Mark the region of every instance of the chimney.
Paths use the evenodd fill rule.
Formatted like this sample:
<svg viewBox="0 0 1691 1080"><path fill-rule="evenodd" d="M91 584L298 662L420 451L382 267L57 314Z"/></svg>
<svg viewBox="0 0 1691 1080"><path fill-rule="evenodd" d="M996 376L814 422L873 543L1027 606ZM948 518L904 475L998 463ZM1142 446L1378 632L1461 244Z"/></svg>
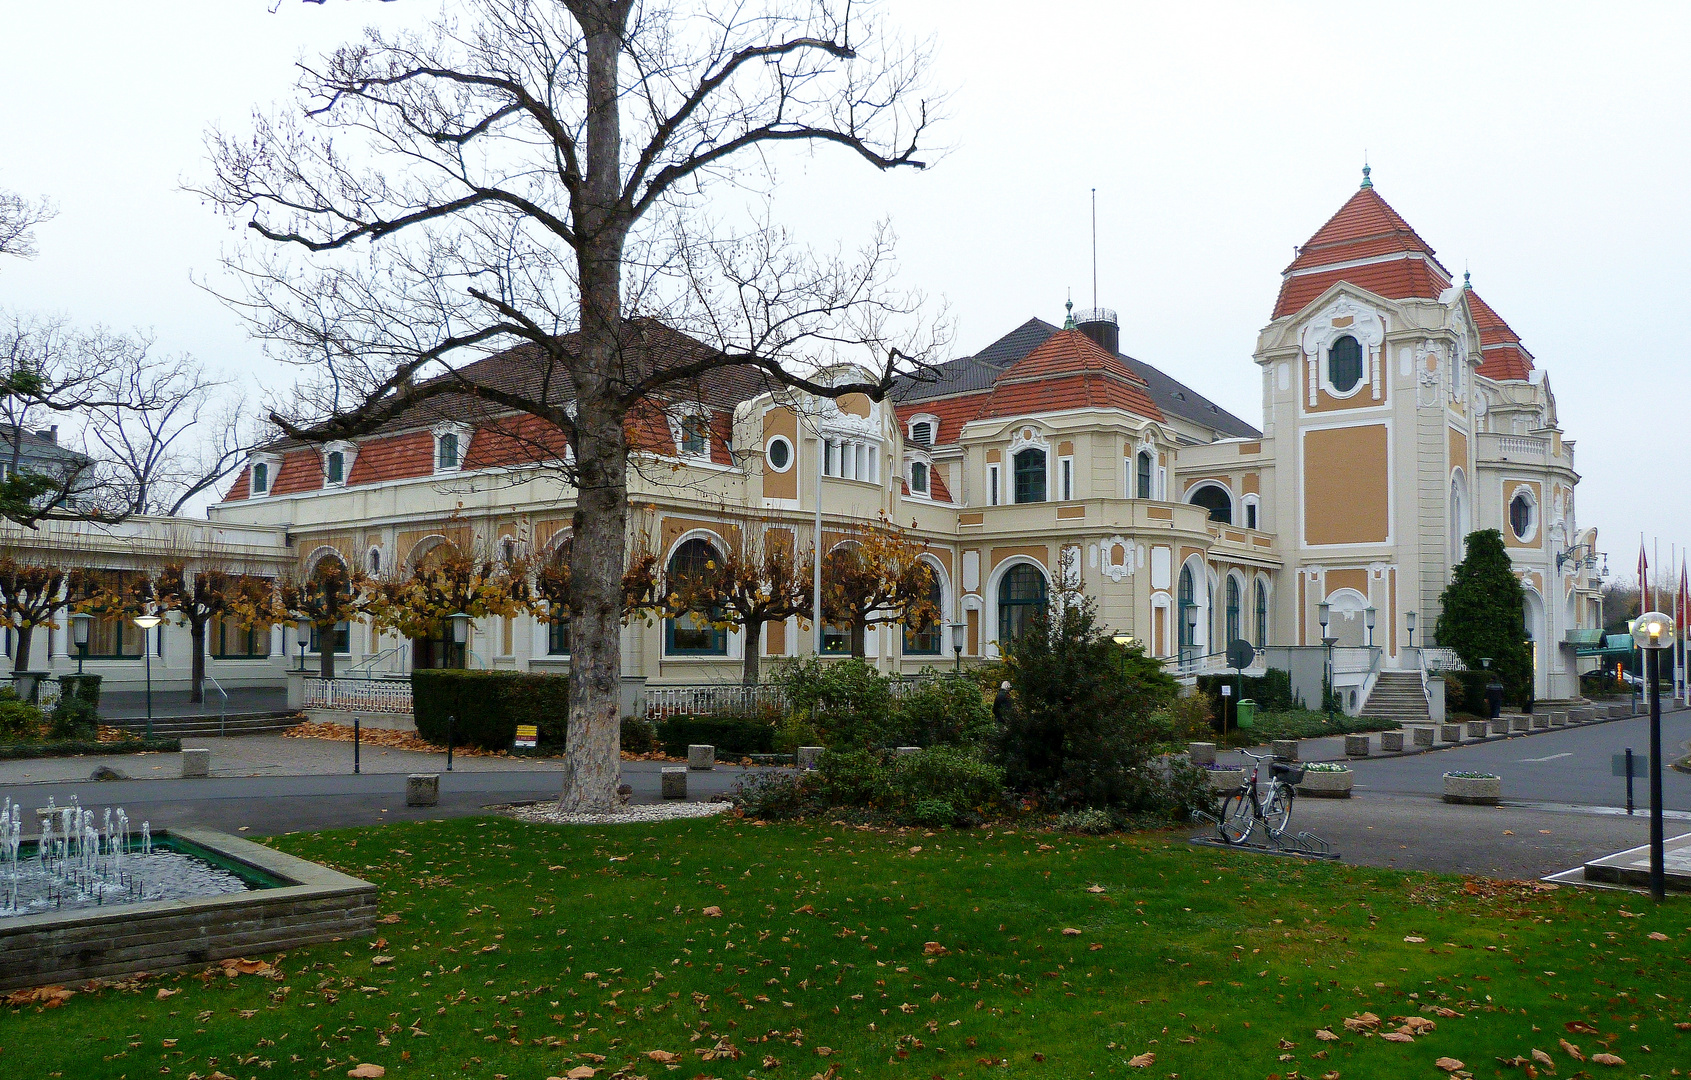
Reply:
<svg viewBox="0 0 1691 1080"><path fill-rule="evenodd" d="M1116 313L1113 309L1103 308L1093 308L1076 311L1073 316L1078 329L1096 344L1113 355L1119 355L1119 326Z"/></svg>
<svg viewBox="0 0 1691 1080"><path fill-rule="evenodd" d="M45 429L41 429L36 432L37 436L45 441L56 445L57 441L58 425L54 425Z"/></svg>

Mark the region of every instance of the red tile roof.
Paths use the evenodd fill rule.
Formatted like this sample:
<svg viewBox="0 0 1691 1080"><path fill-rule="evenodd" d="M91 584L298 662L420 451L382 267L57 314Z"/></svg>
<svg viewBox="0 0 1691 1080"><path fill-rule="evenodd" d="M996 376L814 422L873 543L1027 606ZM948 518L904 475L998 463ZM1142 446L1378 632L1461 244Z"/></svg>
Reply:
<svg viewBox="0 0 1691 1080"><path fill-rule="evenodd" d="M1478 370L1481 375L1497 381L1526 381L1534 368L1531 354L1523 348L1519 335L1470 287L1465 291L1470 313L1481 339L1482 362Z"/></svg>
<svg viewBox="0 0 1691 1080"><path fill-rule="evenodd" d="M953 501L948 487L943 476L940 472L930 469L929 478L931 496L935 501L949 503Z"/></svg>
<svg viewBox="0 0 1691 1080"><path fill-rule="evenodd" d="M986 390L978 392L896 406L901 432L908 432L909 421L917 415L933 415L939 422L933 440L933 445L947 445L959 442L961 427L976 416L992 391Z"/></svg>
<svg viewBox="0 0 1691 1080"><path fill-rule="evenodd" d="M1391 299L1418 298L1434 299L1451 284L1450 273L1436 260L1434 251L1370 185L1357 191L1299 250L1297 257L1287 268L1273 318L1294 313L1341 279ZM1399 254L1399 259L1357 267L1309 273L1335 264Z"/></svg>
<svg viewBox="0 0 1691 1080"><path fill-rule="evenodd" d="M1079 330L1060 330L1001 375L976 418L990 418L1081 408L1119 408L1145 418L1164 420L1164 416L1148 395L1146 383L1117 357L1102 348Z"/></svg>

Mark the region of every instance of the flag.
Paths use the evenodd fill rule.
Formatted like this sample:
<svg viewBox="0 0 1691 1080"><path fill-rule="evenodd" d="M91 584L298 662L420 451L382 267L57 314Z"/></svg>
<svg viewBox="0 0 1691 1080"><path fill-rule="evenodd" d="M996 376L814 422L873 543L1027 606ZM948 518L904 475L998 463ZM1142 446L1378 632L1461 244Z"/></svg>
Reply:
<svg viewBox="0 0 1691 1080"><path fill-rule="evenodd" d="M1641 534L1638 565L1639 595L1640 616L1650 610L1648 579L1648 561L1643 538Z"/></svg>

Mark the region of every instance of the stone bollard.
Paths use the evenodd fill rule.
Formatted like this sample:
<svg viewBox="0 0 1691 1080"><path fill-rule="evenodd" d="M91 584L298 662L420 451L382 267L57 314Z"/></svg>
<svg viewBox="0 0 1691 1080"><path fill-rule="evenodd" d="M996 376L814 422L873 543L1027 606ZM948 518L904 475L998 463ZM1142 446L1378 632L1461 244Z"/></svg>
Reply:
<svg viewBox="0 0 1691 1080"><path fill-rule="evenodd" d="M182 778L205 778L209 777L211 751L207 749L191 749L185 748L181 751L182 761Z"/></svg>
<svg viewBox="0 0 1691 1080"><path fill-rule="evenodd" d="M1550 718L1549 714L1541 713L1535 713L1531 715L1531 722L1533 730L1543 730L1550 728Z"/></svg>
<svg viewBox="0 0 1691 1080"><path fill-rule="evenodd" d="M1594 707L1586 706L1570 712L1570 719L1583 723L1592 721L1596 715L1596 711Z"/></svg>
<svg viewBox="0 0 1691 1080"><path fill-rule="evenodd" d="M715 746L706 744L690 744L688 748L688 768L695 770L713 770L716 762Z"/></svg>
<svg viewBox="0 0 1691 1080"><path fill-rule="evenodd" d="M1278 760L1288 762L1299 762L1299 741L1294 739L1272 741L1272 746L1273 757Z"/></svg>
<svg viewBox="0 0 1691 1080"><path fill-rule="evenodd" d="M1213 765L1216 760L1216 744L1208 742L1189 742L1188 754L1191 764L1202 766Z"/></svg>
<svg viewBox="0 0 1691 1080"><path fill-rule="evenodd" d="M1434 745L1434 729L1429 726L1420 726L1413 728L1413 743L1416 747L1429 748Z"/></svg>
<svg viewBox="0 0 1691 1080"><path fill-rule="evenodd" d="M661 794L664 799L685 799L687 795L687 785L688 769L683 767L662 767L661 772Z"/></svg>
<svg viewBox="0 0 1691 1080"><path fill-rule="evenodd" d="M1515 732L1530 732L1531 728L1531 718L1525 715L1517 714L1510 717L1511 728Z"/></svg>
<svg viewBox="0 0 1691 1080"><path fill-rule="evenodd" d="M1447 723L1439 726L1439 736L1440 740L1447 743L1460 743L1462 739L1462 725L1458 723Z"/></svg>
<svg viewBox="0 0 1691 1080"><path fill-rule="evenodd" d="M916 755L920 753L922 748L918 746L900 746L895 749L895 756L899 758L907 757Z"/></svg>
<svg viewBox="0 0 1691 1080"><path fill-rule="evenodd" d="M1609 718L1624 718L1632 715L1632 709L1630 705L1622 704L1618 705L1610 705L1608 711Z"/></svg>
<svg viewBox="0 0 1691 1080"><path fill-rule="evenodd" d="M796 748L795 757L795 762L798 767L806 769L814 769L825 748L817 746L802 746Z"/></svg>
<svg viewBox="0 0 1691 1080"><path fill-rule="evenodd" d="M1484 721L1469 721L1467 724L1467 736L1471 739L1482 739L1487 737L1488 733L1488 724Z"/></svg>
<svg viewBox="0 0 1691 1080"><path fill-rule="evenodd" d="M440 774L408 774L406 784L406 806L411 807L426 807L438 805Z"/></svg>
<svg viewBox="0 0 1691 1080"><path fill-rule="evenodd" d="M1381 752L1402 752L1404 748L1404 733L1400 730L1381 732Z"/></svg>
<svg viewBox="0 0 1691 1080"><path fill-rule="evenodd" d="M1502 717L1489 720L1491 734L1496 735L1508 734L1510 729L1509 722L1506 718L1500 718Z"/></svg>
<svg viewBox="0 0 1691 1080"><path fill-rule="evenodd" d="M1367 735L1345 735L1345 755L1355 757L1368 756L1370 752L1369 739Z"/></svg>

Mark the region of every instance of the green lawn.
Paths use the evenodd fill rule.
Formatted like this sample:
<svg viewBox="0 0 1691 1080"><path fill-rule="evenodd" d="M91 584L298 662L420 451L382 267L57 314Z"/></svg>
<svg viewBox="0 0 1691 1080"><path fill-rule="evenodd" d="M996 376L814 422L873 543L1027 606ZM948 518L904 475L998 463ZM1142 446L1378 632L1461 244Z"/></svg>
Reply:
<svg viewBox="0 0 1691 1080"><path fill-rule="evenodd" d="M1016 830L889 833L828 826L765 826L729 819L618 827L542 827L494 818L281 837L275 845L379 882L387 918L380 937L301 950L278 962L285 978L176 975L72 998L59 1008L0 1009L0 1066L10 1078L342 1077L361 1061L384 1066L388 1076L538 1080L590 1068L608 1077L1070 1077L1437 1077L1436 1058L1459 1058L1475 1076L1527 1076L1497 1060L1547 1052L1559 1076L1681 1076L1691 1063L1691 983L1691 906L1681 899L1658 913L1640 896L1489 883L1194 849L1172 834L1085 838ZM1409 1042L1386 1041L1394 1017L1425 1017L1437 1026ZM1578 1063L1557 1041L1626 1059L1625 1067ZM1368 1011L1388 1022L1377 1034L1346 1031L1344 1019Z"/></svg>

